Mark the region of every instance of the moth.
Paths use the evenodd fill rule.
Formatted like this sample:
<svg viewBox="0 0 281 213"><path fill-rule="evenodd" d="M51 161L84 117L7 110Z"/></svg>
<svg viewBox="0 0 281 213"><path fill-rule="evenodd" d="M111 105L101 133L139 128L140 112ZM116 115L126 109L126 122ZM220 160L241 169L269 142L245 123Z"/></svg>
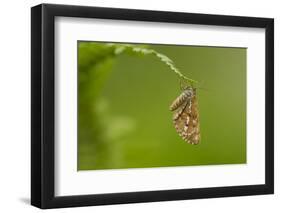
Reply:
<svg viewBox="0 0 281 213"><path fill-rule="evenodd" d="M200 141L200 133L199 114L197 98L196 93L196 88L190 87L186 87L183 91L173 102L170 106L170 110L173 111L173 121L175 128L177 132L182 138L185 141L191 144L195 145L199 143Z"/></svg>

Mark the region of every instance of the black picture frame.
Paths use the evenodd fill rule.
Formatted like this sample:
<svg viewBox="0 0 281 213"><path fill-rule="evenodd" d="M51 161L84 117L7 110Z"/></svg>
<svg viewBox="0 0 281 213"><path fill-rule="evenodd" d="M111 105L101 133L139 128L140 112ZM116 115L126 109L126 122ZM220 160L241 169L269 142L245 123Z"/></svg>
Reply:
<svg viewBox="0 0 281 213"><path fill-rule="evenodd" d="M207 198L269 194L274 193L274 20L270 18L264 18L233 16L201 14L157 11L106 8L98 7L74 6L46 4L42 4L31 8L31 113L31 204L42 209L51 208L70 207L128 203L149 202L190 199ZM265 64L266 105L265 152L265 184L257 185L235 186L231 186L207 188L152 191L121 193L65 196L56 197L54 194L55 184L54 156L55 130L55 107L54 62L55 58L54 49L54 21L57 16L70 17L93 18L120 20L125 20L170 23L175 23L209 25L228 26L259 28L264 28L266 33Z"/></svg>

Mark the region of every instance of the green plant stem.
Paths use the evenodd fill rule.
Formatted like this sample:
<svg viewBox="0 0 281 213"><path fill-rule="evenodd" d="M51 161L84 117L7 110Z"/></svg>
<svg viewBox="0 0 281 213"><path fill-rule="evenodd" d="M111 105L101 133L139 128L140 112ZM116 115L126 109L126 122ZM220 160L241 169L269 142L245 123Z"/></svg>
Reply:
<svg viewBox="0 0 281 213"><path fill-rule="evenodd" d="M179 78L183 80L192 85L196 83L198 83L198 81L194 80L183 75L175 65L173 61L168 57L167 56L152 49L134 45L126 44L119 44L109 43L108 46L113 47L114 47L114 53L115 55L119 55L123 53L129 52L138 53L145 55L153 55L157 57L162 62L167 65L170 69L171 70L177 74Z"/></svg>

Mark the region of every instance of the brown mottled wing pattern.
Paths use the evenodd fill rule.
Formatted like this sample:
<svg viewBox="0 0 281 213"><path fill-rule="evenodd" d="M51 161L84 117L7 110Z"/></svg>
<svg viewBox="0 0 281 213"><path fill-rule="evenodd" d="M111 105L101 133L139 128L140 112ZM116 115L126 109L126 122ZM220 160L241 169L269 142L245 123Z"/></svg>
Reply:
<svg viewBox="0 0 281 213"><path fill-rule="evenodd" d="M174 113L173 120L176 130L181 137L187 142L191 144L198 144L200 141L199 115L198 106L195 89L189 89L189 91L185 90L173 103L170 108ZM176 107L171 107L173 106L178 106Z"/></svg>

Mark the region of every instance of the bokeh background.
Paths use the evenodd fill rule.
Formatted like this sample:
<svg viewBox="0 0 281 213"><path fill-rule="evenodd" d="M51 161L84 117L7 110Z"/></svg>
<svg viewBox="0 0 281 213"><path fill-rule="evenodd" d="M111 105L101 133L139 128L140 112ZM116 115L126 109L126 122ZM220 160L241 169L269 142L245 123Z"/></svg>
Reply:
<svg viewBox="0 0 281 213"><path fill-rule="evenodd" d="M78 41L78 170L137 168L199 165L236 164L246 163L246 48L240 48L162 45L145 45L145 47L153 49L171 58L179 70L185 75L200 82L197 93L199 102L201 137L200 145L191 145L184 142L176 132L172 120L172 114L169 110L170 103L181 93L178 76L154 56L149 55L127 54L116 55L114 47L101 42L94 42Z"/></svg>

